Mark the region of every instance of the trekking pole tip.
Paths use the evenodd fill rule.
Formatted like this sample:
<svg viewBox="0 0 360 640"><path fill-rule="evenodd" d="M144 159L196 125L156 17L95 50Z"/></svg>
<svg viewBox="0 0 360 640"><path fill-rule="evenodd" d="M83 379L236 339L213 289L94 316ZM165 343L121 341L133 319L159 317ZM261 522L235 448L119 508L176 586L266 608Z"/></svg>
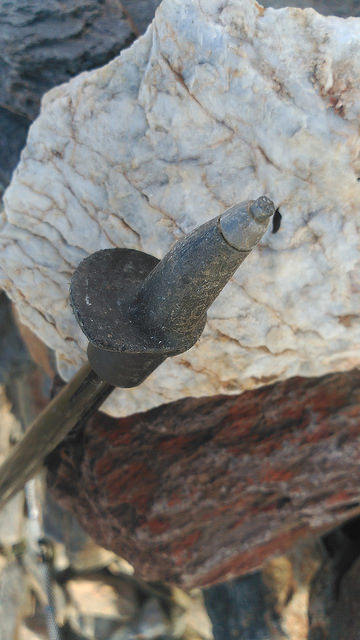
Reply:
<svg viewBox="0 0 360 640"><path fill-rule="evenodd" d="M261 196L252 202L249 207L249 211L255 220L260 223L267 222L270 217L275 213L275 207L273 203L269 198L265 196Z"/></svg>
<svg viewBox="0 0 360 640"><path fill-rule="evenodd" d="M265 231L270 218L275 213L275 207L272 201L266 196L261 196L255 200L251 200L247 202L243 202L232 207L222 214L219 218L219 227L223 237L229 245L238 250L244 252L249 252L259 242Z"/></svg>

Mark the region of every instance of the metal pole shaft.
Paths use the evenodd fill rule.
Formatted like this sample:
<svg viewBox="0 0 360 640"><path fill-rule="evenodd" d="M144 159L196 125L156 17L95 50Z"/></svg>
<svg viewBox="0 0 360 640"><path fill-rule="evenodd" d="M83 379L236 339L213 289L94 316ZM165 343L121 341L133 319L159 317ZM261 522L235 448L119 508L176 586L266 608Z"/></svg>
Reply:
<svg viewBox="0 0 360 640"><path fill-rule="evenodd" d="M67 434L76 424L90 415L100 406L115 387L100 379L92 369L89 363L86 363L34 421L29 427L23 438L14 448L10 455L0 468L0 508L20 490L24 485L40 468L45 458L64 438Z"/></svg>

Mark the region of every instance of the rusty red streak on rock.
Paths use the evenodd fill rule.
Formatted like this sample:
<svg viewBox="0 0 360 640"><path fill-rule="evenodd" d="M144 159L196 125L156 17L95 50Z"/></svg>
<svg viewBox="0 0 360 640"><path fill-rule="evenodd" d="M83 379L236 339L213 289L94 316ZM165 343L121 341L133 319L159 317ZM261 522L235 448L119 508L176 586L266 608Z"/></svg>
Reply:
<svg viewBox="0 0 360 640"><path fill-rule="evenodd" d="M143 577L177 583L188 588L208 584L253 570L274 553L281 553L299 537L321 533L360 512L360 371L356 371L310 379L296 378L241 395L184 400L124 419L113 419L98 413L78 434L62 444L48 460L49 484L58 500L76 513L85 529L100 543L129 559Z"/></svg>

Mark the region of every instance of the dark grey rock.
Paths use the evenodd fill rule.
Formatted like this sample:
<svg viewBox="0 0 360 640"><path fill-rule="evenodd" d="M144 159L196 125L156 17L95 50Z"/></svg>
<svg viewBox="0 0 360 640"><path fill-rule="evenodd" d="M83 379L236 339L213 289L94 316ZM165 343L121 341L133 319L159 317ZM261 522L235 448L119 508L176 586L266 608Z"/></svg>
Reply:
<svg viewBox="0 0 360 640"><path fill-rule="evenodd" d="M43 505L43 524L45 536L53 541L64 544L67 558L72 569L79 572L85 571L98 570L108 565L114 558L113 554L95 544L89 536L84 531L79 524L74 514L64 509L54 501L48 493L46 493Z"/></svg>
<svg viewBox="0 0 360 640"><path fill-rule="evenodd" d="M331 613L331 620L329 632L329 640L358 640L360 636L360 610L359 606L360 590L360 560L358 557L355 562L343 578L339 587L338 599Z"/></svg>
<svg viewBox="0 0 360 640"><path fill-rule="evenodd" d="M360 589L360 518L356 517L322 538L323 552L323 560L312 581L309 599L309 640L358 640L360 636L360 610L358 605Z"/></svg>
<svg viewBox="0 0 360 640"><path fill-rule="evenodd" d="M260 0L260 4L266 7L280 8L285 6L304 8L311 7L323 15L333 15L341 17L360 16L360 3L356 0L307 0Z"/></svg>
<svg viewBox="0 0 360 640"><path fill-rule="evenodd" d="M11 311L11 306L9 301L4 293L0 293L0 383L10 387L13 379L20 374L30 370L33 365L27 350L23 343L14 321Z"/></svg>
<svg viewBox="0 0 360 640"><path fill-rule="evenodd" d="M12 172L18 162L21 150L25 144L28 126L38 113L42 95L48 90L83 71L104 65L132 43L136 35L118 0L9 0L0 0L0 198L10 179ZM144 1L142 11L147 20L151 18L154 1Z"/></svg>
<svg viewBox="0 0 360 640"><path fill-rule="evenodd" d="M162 0L122 0L121 3L126 13L131 19L136 30L140 34L144 33L147 27L153 19L156 9Z"/></svg>
<svg viewBox="0 0 360 640"><path fill-rule="evenodd" d="M266 608L266 590L259 571L223 584L219 584L204 590L204 598L207 611L213 626L213 632L215 640L258 640L269 640L270 636L268 627L265 618Z"/></svg>
<svg viewBox="0 0 360 640"><path fill-rule="evenodd" d="M9 106L15 111L32 119L38 114L40 96L50 88L65 81L82 71L103 65L133 41L134 35L118 0L49 0L45 3L41 0L0 0L0 103Z"/></svg>
<svg viewBox="0 0 360 640"><path fill-rule="evenodd" d="M15 113L8 109L0 106L0 196L5 189L11 178L12 172L19 159L21 150L25 144L28 129L30 122L29 118Z"/></svg>

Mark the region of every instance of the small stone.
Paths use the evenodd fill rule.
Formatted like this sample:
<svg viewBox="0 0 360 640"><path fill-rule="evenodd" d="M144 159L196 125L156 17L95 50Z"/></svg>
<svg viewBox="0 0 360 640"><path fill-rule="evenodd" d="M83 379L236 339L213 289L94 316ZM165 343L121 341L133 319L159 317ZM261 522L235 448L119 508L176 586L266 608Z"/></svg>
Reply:
<svg viewBox="0 0 360 640"><path fill-rule="evenodd" d="M291 640L307 640L309 631L309 614L308 607L310 590L313 578L322 563L322 556L319 540L311 539L296 544L286 555L275 557L266 562L262 570L262 579L267 589L267 607L274 620L279 619L285 637Z"/></svg>
<svg viewBox="0 0 360 640"><path fill-rule="evenodd" d="M115 631L108 640L134 640L134 636L132 628L128 626L126 626L115 630Z"/></svg>
<svg viewBox="0 0 360 640"><path fill-rule="evenodd" d="M43 636L45 639L45 635L40 637L38 633L36 633L30 629L24 624L22 624L19 629L18 634L17 640L42 640Z"/></svg>
<svg viewBox="0 0 360 640"><path fill-rule="evenodd" d="M269 627L266 613L265 591L260 572L255 572L232 581L228 583L218 584L204 591L204 595L208 613L212 622L215 640L222 640L222 638L232 638L234 635L242 640L258 640L269 639Z"/></svg>
<svg viewBox="0 0 360 640"><path fill-rule="evenodd" d="M86 578L77 577L67 582L66 587L70 597L79 615L105 618L110 618L115 621L119 621L124 622L132 619L137 609L137 599L136 592L133 586L123 581L105 580L105 578L87 576Z"/></svg>
<svg viewBox="0 0 360 640"><path fill-rule="evenodd" d="M111 563L106 567L112 574L117 576L126 575L134 575L134 568L129 562L122 558L120 558L114 554L114 558Z"/></svg>
<svg viewBox="0 0 360 640"><path fill-rule="evenodd" d="M16 561L4 562L4 558L0 557L0 626L0 636L1 640L13 640L16 636L16 631L19 626L25 602L25 586L24 573L20 565Z"/></svg>
<svg viewBox="0 0 360 640"><path fill-rule="evenodd" d="M83 571L91 571L105 567L106 567L116 558L115 554L94 543L89 537L87 541L82 549L73 554L69 554L68 556L72 569L78 572Z"/></svg>
<svg viewBox="0 0 360 640"><path fill-rule="evenodd" d="M9 547L19 542L23 536L24 518L24 497L21 491L0 510L0 542L2 546ZM2 463L10 451L10 442L14 434L21 433L21 428L11 411L11 405L6 395L4 386L0 385L0 463Z"/></svg>
<svg viewBox="0 0 360 640"><path fill-rule="evenodd" d="M180 637L184 635L194 637L198 637L207 640L213 640L212 625L206 610L202 591L199 589L192 590L189 594L179 589L174 587L172 591L174 600L178 606L175 612L175 619L173 612L172 619L173 632L176 637Z"/></svg>
<svg viewBox="0 0 360 640"><path fill-rule="evenodd" d="M149 598L143 606L136 622L133 627L133 632L134 636L142 640L152 640L159 637L166 636L171 630L169 621L164 612L158 600L154 598Z"/></svg>
<svg viewBox="0 0 360 640"><path fill-rule="evenodd" d="M21 492L10 500L0 511L0 542L2 546L9 547L17 543L22 539L24 531L24 497Z"/></svg>
<svg viewBox="0 0 360 640"><path fill-rule="evenodd" d="M58 543L53 543L54 553L53 565L56 573L61 572L69 568L70 566L69 560L66 551L65 545Z"/></svg>
<svg viewBox="0 0 360 640"><path fill-rule="evenodd" d="M105 567L109 564L117 559L116 555L100 546L96 544L80 525L75 515L64 509L54 501L47 492L43 510L44 516L44 525L45 535L58 542L64 545L63 549L59 548L60 556L60 563L64 564L66 560L73 570L78 572L85 571L93 571ZM56 557L54 562L58 563Z"/></svg>
<svg viewBox="0 0 360 640"><path fill-rule="evenodd" d="M326 612L331 614L329 628L329 640L358 640L360 633L360 610L359 606L360 592L360 559L358 558L342 578L340 585L337 585L339 590L337 600L333 605L331 612ZM312 639L315 640L315 633Z"/></svg>

